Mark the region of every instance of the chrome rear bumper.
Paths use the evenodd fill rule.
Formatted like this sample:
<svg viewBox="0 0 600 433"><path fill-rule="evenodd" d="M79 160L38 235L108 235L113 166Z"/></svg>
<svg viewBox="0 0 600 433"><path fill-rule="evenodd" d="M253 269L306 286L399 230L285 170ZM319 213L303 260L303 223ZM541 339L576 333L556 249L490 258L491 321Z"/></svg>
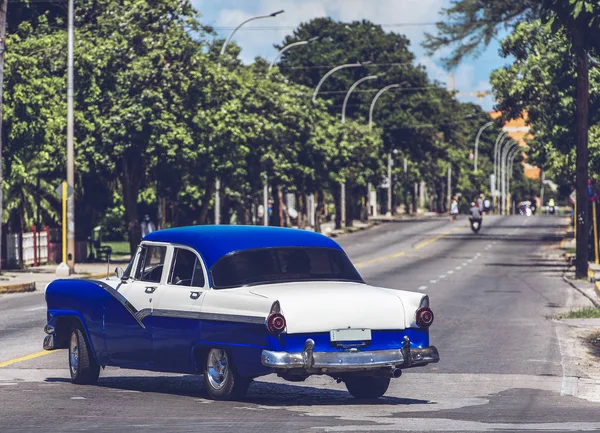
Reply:
<svg viewBox="0 0 600 433"><path fill-rule="evenodd" d="M335 372L377 369L387 367L406 368L426 365L426 364L439 362L439 353L435 346L423 348L411 349L409 340L406 336L402 348L390 350L368 351L351 350L342 352L322 352L314 351L314 342L311 338L306 341L303 351L294 353L263 350L261 360L264 366L276 369L290 369L321 370L325 372Z"/></svg>

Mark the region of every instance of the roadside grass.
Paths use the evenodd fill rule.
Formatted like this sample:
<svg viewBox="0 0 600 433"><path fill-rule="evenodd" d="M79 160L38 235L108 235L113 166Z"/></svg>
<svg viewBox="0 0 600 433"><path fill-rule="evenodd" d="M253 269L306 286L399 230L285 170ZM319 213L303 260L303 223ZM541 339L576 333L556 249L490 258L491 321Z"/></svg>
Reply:
<svg viewBox="0 0 600 433"><path fill-rule="evenodd" d="M566 254L569 255L575 255L576 253L576 249L574 246L573 248L569 248L566 250Z"/></svg>
<svg viewBox="0 0 600 433"><path fill-rule="evenodd" d="M579 310L574 310L564 314L558 316L559 319L575 319L600 318L600 308L590 307L586 307Z"/></svg>
<svg viewBox="0 0 600 433"><path fill-rule="evenodd" d="M112 255L117 256L123 256L128 255L130 254L129 243L126 241L112 241L110 242L103 242L102 245L107 245L111 247L112 249Z"/></svg>

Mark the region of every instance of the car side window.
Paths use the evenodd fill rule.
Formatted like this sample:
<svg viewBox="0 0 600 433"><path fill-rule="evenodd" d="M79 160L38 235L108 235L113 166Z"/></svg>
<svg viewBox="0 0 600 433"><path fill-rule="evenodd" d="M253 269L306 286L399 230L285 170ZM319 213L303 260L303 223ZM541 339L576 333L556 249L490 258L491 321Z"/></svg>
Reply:
<svg viewBox="0 0 600 433"><path fill-rule="evenodd" d="M200 287L204 287L205 283L204 275L201 262L200 261L195 253L189 250L181 248L174 248L173 261L171 268L171 273L169 277L168 283L174 285Z"/></svg>
<svg viewBox="0 0 600 433"><path fill-rule="evenodd" d="M141 249L137 267L135 275L135 279L140 281L156 283L159 283L161 279L167 247L166 246L144 245Z"/></svg>

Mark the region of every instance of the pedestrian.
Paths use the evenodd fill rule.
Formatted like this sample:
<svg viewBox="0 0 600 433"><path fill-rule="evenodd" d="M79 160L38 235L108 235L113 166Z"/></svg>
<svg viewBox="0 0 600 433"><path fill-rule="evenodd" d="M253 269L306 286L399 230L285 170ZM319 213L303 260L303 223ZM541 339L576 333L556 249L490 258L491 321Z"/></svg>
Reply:
<svg viewBox="0 0 600 433"><path fill-rule="evenodd" d="M484 210L484 197L483 193L480 193L479 197L477 199L477 206L479 209L481 214Z"/></svg>
<svg viewBox="0 0 600 433"><path fill-rule="evenodd" d="M485 199L484 202L484 213L488 214L491 210L491 203L489 199Z"/></svg>
<svg viewBox="0 0 600 433"><path fill-rule="evenodd" d="M155 226L148 215L146 214L141 224L141 231L142 237L156 230Z"/></svg>
<svg viewBox="0 0 600 433"><path fill-rule="evenodd" d="M459 212L458 205L457 196L453 196L451 204L450 209L450 220L452 223L457 220L456 219Z"/></svg>

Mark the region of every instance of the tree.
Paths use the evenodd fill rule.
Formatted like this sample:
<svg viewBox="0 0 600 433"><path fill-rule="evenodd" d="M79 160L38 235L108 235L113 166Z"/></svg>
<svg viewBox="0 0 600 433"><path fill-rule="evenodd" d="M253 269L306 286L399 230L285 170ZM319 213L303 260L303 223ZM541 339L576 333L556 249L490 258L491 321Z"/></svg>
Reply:
<svg viewBox="0 0 600 433"><path fill-rule="evenodd" d="M600 4L594 0L571 0L567 2L563 0L513 0L509 2L488 0L474 2L470 0L456 0L450 7L441 11L447 21L438 23L438 35L427 35L425 46L432 52L447 46L455 46L454 52L446 59L446 64L450 67L454 66L467 55L475 53L483 46L488 45L503 27L513 29L521 22L528 22L540 18L551 25L554 30L564 29L572 45L577 78L577 117L576 141L577 145L576 167L577 179L577 202L587 202L588 160L588 62L587 53L598 49L600 45ZM581 206L576 217L580 228L577 232L576 276L580 278L587 277L587 255L589 216L585 206Z"/></svg>

